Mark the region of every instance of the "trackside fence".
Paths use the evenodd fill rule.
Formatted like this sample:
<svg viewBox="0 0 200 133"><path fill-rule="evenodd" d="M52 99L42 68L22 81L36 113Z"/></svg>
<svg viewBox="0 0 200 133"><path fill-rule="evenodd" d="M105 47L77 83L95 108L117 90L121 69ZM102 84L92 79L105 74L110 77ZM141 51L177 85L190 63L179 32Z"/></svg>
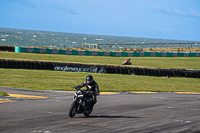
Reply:
<svg viewBox="0 0 200 133"><path fill-rule="evenodd" d="M160 48L158 49L168 48L166 49L171 48L199 48L200 46L199 42L193 42L189 43L144 43L138 44L140 43L128 44L84 44L83 42L82 47L83 48L92 49L113 50L125 49L129 50L146 49L155 48L153 49Z"/></svg>
<svg viewBox="0 0 200 133"><path fill-rule="evenodd" d="M40 48L22 47L15 47L15 52L17 53L21 52L28 53L34 53L51 54L55 54L72 55L78 55L95 56L110 56L127 57L200 57L200 52L143 52L145 51L137 52L129 52L111 51L96 51L78 50L74 50L56 49L50 49Z"/></svg>

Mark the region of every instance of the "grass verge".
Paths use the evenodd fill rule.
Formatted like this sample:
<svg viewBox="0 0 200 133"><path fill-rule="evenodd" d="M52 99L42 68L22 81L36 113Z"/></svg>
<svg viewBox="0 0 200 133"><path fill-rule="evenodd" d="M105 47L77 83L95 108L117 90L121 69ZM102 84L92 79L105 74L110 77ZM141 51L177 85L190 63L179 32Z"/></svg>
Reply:
<svg viewBox="0 0 200 133"><path fill-rule="evenodd" d="M10 96L9 95L6 91L1 92L0 90L0 97L6 96Z"/></svg>
<svg viewBox="0 0 200 133"><path fill-rule="evenodd" d="M4 52L0 52L0 58L7 59L22 59L33 60L42 61L40 60L47 61L53 61L68 62L87 63L91 63L115 65L121 65L121 62L128 58L129 57L120 57L100 56L89 56L69 55L49 54L42 54L24 53ZM200 57L130 57L133 65L132 66L137 67L141 67L160 68L169 68L188 69L200 69Z"/></svg>
<svg viewBox="0 0 200 133"><path fill-rule="evenodd" d="M70 87L80 84L84 81L86 76L90 74L94 76L95 79L99 85L101 91L114 91L118 92L123 91L141 91L164 92L200 92L200 79L190 78L184 78L176 77L168 78L148 76L125 75L113 74L85 73L87 72L69 72L59 71L37 70L14 69L4 69L0 68L0 86L10 87L39 90L62 90L69 91L74 90Z"/></svg>

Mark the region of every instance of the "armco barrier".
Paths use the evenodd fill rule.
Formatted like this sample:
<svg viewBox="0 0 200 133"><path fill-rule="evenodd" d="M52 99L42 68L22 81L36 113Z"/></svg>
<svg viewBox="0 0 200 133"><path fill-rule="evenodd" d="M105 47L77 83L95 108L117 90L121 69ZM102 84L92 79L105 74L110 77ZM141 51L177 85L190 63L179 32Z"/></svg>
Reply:
<svg viewBox="0 0 200 133"><path fill-rule="evenodd" d="M0 68L4 68L23 69L33 69L48 70L67 71L86 72L101 73L118 74L135 75L139 75L158 76L162 76L179 77L183 77L200 78L200 70L196 70L176 69L157 69L143 68L124 66L115 66L97 65L93 65L77 63L64 63L52 62L32 61L12 60L0 59Z"/></svg>
<svg viewBox="0 0 200 133"><path fill-rule="evenodd" d="M15 47L15 52L17 53L21 52L30 53L54 54L72 55L78 55L95 56L111 56L128 57L200 57L200 52L142 52L129 52L111 51L89 51L83 50L79 51L77 50L73 50L55 49L49 49L39 48L21 47Z"/></svg>
<svg viewBox="0 0 200 133"><path fill-rule="evenodd" d="M15 51L15 47L13 46L8 46L0 45L0 51L5 51L14 52Z"/></svg>

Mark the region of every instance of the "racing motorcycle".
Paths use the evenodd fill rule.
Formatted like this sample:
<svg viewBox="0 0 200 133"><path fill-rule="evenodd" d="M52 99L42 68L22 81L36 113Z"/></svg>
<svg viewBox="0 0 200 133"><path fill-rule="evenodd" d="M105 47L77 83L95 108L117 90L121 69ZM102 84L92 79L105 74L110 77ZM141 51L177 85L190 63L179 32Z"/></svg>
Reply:
<svg viewBox="0 0 200 133"><path fill-rule="evenodd" d="M130 62L127 63L123 62L122 61L122 65L132 65L132 63Z"/></svg>
<svg viewBox="0 0 200 133"><path fill-rule="evenodd" d="M74 99L69 109L69 117L71 117L71 118L75 116L77 114L83 114L85 116L89 116L91 113L93 109L91 108L90 107L92 103L92 97L91 99L90 94L87 93L86 90L80 90L82 89L78 86L73 86L75 87L71 87L76 89L76 92L74 94Z"/></svg>

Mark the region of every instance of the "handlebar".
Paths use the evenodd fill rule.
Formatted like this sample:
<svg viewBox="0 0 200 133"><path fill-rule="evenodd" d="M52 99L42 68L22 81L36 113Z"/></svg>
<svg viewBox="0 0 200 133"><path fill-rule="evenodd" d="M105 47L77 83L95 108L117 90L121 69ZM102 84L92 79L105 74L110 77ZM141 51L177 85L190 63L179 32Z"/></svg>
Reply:
<svg viewBox="0 0 200 133"><path fill-rule="evenodd" d="M86 93L87 91L85 90L81 90L81 88L79 85L75 86L70 88L75 88L76 90L80 90L84 93L88 94L90 93Z"/></svg>
<svg viewBox="0 0 200 133"><path fill-rule="evenodd" d="M71 87L71 88L75 88L77 90L85 91L80 89L82 88L78 85L78 86Z"/></svg>

